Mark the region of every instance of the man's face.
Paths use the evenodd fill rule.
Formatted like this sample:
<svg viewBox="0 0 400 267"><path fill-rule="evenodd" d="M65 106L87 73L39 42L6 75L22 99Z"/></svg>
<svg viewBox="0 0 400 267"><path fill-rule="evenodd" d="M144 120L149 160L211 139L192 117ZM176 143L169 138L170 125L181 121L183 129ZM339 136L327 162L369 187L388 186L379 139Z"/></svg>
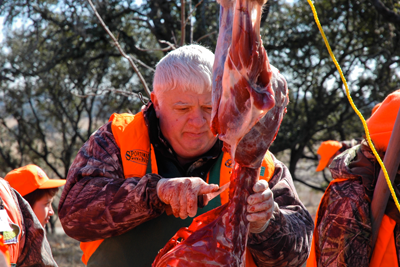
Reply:
<svg viewBox="0 0 400 267"><path fill-rule="evenodd" d="M217 139L212 133L210 127L211 109L212 111L211 98L211 92L205 92L201 94L189 91L184 91L179 88L156 95L152 93L151 98L154 105L157 116L159 119L161 131L171 145L178 156L179 161L182 163L190 162L206 152L214 145Z"/></svg>

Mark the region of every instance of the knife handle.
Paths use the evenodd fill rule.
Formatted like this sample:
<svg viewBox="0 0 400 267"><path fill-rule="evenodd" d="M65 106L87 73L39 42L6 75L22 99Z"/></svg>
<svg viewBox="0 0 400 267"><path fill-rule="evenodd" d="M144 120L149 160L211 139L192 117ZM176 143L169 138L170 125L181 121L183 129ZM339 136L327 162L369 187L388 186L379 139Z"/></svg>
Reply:
<svg viewBox="0 0 400 267"><path fill-rule="evenodd" d="M205 203L205 199L203 199L207 196L203 194L201 195L199 195L198 198L198 207L200 208L204 208L206 206Z"/></svg>
<svg viewBox="0 0 400 267"><path fill-rule="evenodd" d="M198 196L198 208L204 208L206 206L205 203L205 199L206 195L203 194ZM173 214L172 209L170 205L167 205L165 211L168 216L172 215Z"/></svg>

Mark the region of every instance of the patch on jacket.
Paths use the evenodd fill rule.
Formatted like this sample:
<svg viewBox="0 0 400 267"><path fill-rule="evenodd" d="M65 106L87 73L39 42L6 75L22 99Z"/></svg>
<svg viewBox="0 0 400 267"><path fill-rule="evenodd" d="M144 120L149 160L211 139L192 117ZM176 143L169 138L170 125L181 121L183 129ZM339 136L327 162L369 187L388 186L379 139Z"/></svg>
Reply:
<svg viewBox="0 0 400 267"><path fill-rule="evenodd" d="M18 242L18 237L21 231L20 230L19 226L15 224L11 223L10 224L11 229L12 227L12 231L5 231L3 232L4 244L14 244Z"/></svg>
<svg viewBox="0 0 400 267"><path fill-rule="evenodd" d="M126 160L140 164L144 165L148 165L147 164L149 157L149 152L142 150L129 150L131 151L127 151L125 155Z"/></svg>

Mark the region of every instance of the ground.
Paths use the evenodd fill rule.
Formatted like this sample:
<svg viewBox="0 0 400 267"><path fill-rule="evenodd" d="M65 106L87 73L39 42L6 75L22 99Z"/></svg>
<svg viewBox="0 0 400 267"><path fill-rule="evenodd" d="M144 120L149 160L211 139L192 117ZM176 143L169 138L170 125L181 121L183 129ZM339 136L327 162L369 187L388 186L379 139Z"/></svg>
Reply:
<svg viewBox="0 0 400 267"><path fill-rule="evenodd" d="M85 265L81 262L82 252L79 246L79 242L69 237L64 233L56 230L56 233L47 235L49 241L52 249L53 256L59 267L84 267Z"/></svg>

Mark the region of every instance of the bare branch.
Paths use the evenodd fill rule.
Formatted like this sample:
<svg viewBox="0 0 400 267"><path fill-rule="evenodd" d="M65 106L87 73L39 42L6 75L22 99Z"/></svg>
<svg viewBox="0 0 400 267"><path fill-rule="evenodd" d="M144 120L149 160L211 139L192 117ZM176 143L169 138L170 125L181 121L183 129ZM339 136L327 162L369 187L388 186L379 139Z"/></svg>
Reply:
<svg viewBox="0 0 400 267"><path fill-rule="evenodd" d="M170 50L170 47L164 48L151 48L147 49L141 48L137 46L134 47L140 51L146 52L153 51L164 51L162 52Z"/></svg>
<svg viewBox="0 0 400 267"><path fill-rule="evenodd" d="M109 35L113 40L115 45L118 49L123 57L127 59L134 70L138 76L141 81L148 96L151 94L146 82L130 56L126 55L119 43L115 37L105 24L101 17L98 13L96 9L91 0L88 0L88 1L96 16L100 22L103 27Z"/></svg>
<svg viewBox="0 0 400 267"><path fill-rule="evenodd" d="M189 21L189 20L194 12L197 8L203 1L204 0L202 0L198 2L192 10L191 6L190 5L190 10L188 16L188 17L185 22L185 26ZM191 2L191 0L190 0L190 4Z"/></svg>
<svg viewBox="0 0 400 267"><path fill-rule="evenodd" d="M172 50L175 50L177 48L176 45L173 44L167 41L163 40L159 40L159 42L163 44L167 44L168 46L164 48L154 48L146 49L140 48L136 46L135 46L138 50L146 52L149 51L160 51L164 52ZM153 70L154 72L154 69Z"/></svg>
<svg viewBox="0 0 400 267"><path fill-rule="evenodd" d="M138 50L146 52L149 51L160 51L164 52L172 50L175 50L177 48L176 45L173 44L167 41L163 40L159 40L159 43L165 44L169 45L167 47L163 48L154 48L146 49L140 48L136 46L135 46ZM140 63L145 64L143 63L138 60ZM148 67L147 65L144 66ZM155 70L153 69L152 69L153 71Z"/></svg>
<svg viewBox="0 0 400 267"><path fill-rule="evenodd" d="M169 48L169 49L174 50L177 48L176 45L173 44L167 41L163 40L159 40L159 42L164 44L168 44Z"/></svg>
<svg viewBox="0 0 400 267"><path fill-rule="evenodd" d="M322 174L325 181L326 182L327 182L328 184L332 181L328 179L325 173L325 168L323 171L322 169Z"/></svg>
<svg viewBox="0 0 400 267"><path fill-rule="evenodd" d="M29 105L33 115L35 119L35 121L31 123L35 124L37 129L40 136L40 139L44 145L45 154L47 154L47 147L46 136L43 131L40 122L41 122L39 117L35 109L31 99L29 99L28 102Z"/></svg>
<svg viewBox="0 0 400 267"><path fill-rule="evenodd" d="M214 32L209 33L205 35L204 35L198 39L197 40L196 42L198 42L203 39L209 37L210 35L217 34L217 31L212 31Z"/></svg>
<svg viewBox="0 0 400 267"><path fill-rule="evenodd" d="M133 57L134 60L141 65L146 68L153 72L155 71L155 69L149 66L140 60Z"/></svg>
<svg viewBox="0 0 400 267"><path fill-rule="evenodd" d="M29 150L38 156L45 162L48 167L52 169L57 176L61 178L64 178L53 165L49 162L48 157L51 153L49 153L46 148L43 154L37 149L34 147L34 143L32 139L30 139L28 135L20 135L15 131L8 127L4 121L3 119L1 124L7 128L5 129L19 140L18 142L21 142L29 148ZM18 122L18 127L21 127L20 122ZM25 121L22 119L21 117L21 121ZM43 144L46 145L46 143Z"/></svg>
<svg viewBox="0 0 400 267"><path fill-rule="evenodd" d="M141 100L149 101L149 98L143 96L142 94L138 93L131 92L120 89L110 88L101 88L103 89L95 88L88 88L89 90L94 91L99 91L96 93L90 93L82 95L80 94L74 93L72 92L73 95L80 98L86 98L92 96L99 96L103 94L104 93L113 93L127 97L133 96L138 98Z"/></svg>
<svg viewBox="0 0 400 267"><path fill-rule="evenodd" d="M385 20L392 23L400 25L400 14L397 14L393 11L389 9L379 0L371 0L372 5L373 5L378 12L379 13L381 14L384 19Z"/></svg>
<svg viewBox="0 0 400 267"><path fill-rule="evenodd" d="M293 181L296 181L305 185L315 190L322 191L320 192L325 192L325 188L322 188L306 182L302 180L297 178L298 177L293 177Z"/></svg>
<svg viewBox="0 0 400 267"><path fill-rule="evenodd" d="M193 9L192 8L192 1L190 0L188 1L189 9L189 13L183 25L182 26L182 30L181 30L183 33L182 37L184 38L184 30L186 26L188 23L189 21L190 29L190 43L193 43L193 24L191 19L193 14L193 13L196 9L203 1L204 0L199 1ZM184 9L183 11L182 22L184 18L184 11L185 13ZM181 0L183 1L185 0ZM183 43L182 44L183 46Z"/></svg>
<svg viewBox="0 0 400 267"><path fill-rule="evenodd" d="M181 0L181 41L180 46L183 46L185 43L185 25L186 27L185 18L185 0Z"/></svg>
<svg viewBox="0 0 400 267"><path fill-rule="evenodd" d="M159 42L164 44L168 44L168 47L164 48L156 48L144 49L136 46L134 47L141 51L147 52L148 51L163 51L163 52L176 49L175 45L167 41L161 40L159 40Z"/></svg>
<svg viewBox="0 0 400 267"><path fill-rule="evenodd" d="M190 44L194 43L193 42L193 22L191 18L192 16L193 11L192 6L192 1L190 0L188 0L189 8L189 14L186 21L186 24L189 19L190 25L189 23L190 27Z"/></svg>

